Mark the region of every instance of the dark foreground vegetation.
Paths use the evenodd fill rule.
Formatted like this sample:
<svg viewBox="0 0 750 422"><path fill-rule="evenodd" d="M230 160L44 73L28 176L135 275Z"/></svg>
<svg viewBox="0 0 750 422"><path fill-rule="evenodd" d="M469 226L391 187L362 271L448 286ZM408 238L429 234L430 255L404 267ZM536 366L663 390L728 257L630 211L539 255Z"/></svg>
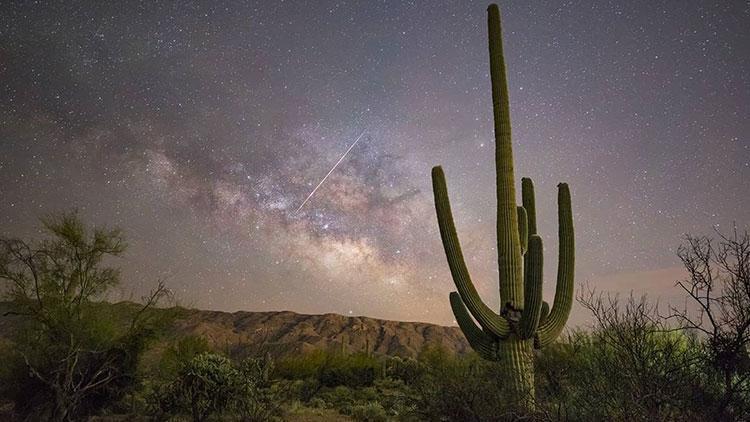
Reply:
<svg viewBox="0 0 750 422"><path fill-rule="evenodd" d="M73 213L44 219L45 239L34 243L14 239L0 238L0 278L7 305L0 320L0 420L223 420L266 421L270 420L449 421L539 420L562 421L736 421L750 420L750 236L743 232L716 240L688 237L678 252L690 277L678 284L687 297L687 309L659 309L645 298L613 298L590 291L578 295L578 301L592 313L594 324L586 331L574 331L535 356L535 396L531 407L514 408L508 400L498 364L473 355L457 356L440 349L426 349L415 359L331 350L275 359L261 343L250 349L213 350L206 339L191 336L156 343L165 325L180 309L156 307L170 298L167 291L159 282L140 305L113 305L101 302L120 280L109 259L125 252L124 239L118 230L90 230Z"/></svg>

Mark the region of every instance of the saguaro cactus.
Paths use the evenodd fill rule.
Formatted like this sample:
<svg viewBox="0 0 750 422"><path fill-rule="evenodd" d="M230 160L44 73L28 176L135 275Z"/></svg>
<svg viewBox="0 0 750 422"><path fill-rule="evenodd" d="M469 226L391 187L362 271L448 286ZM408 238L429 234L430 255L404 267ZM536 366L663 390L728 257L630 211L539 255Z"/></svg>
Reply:
<svg viewBox="0 0 750 422"><path fill-rule="evenodd" d="M450 293L450 303L457 322L473 349L483 358L499 362L509 391L519 399L533 393L532 348L541 348L551 343L561 332L568 318L572 303L574 280L574 241L570 194L567 184L558 184L559 253L556 291L552 309L542 299L542 283L543 253L542 240L537 231L533 185L530 179L522 178L522 206L516 206L508 94L502 45L499 7L493 3L488 9L489 45L496 156L497 204L497 244L501 306L498 314L489 308L478 295L465 264L453 220L443 171L440 165L432 169L433 188L440 233L452 276L458 291Z"/></svg>

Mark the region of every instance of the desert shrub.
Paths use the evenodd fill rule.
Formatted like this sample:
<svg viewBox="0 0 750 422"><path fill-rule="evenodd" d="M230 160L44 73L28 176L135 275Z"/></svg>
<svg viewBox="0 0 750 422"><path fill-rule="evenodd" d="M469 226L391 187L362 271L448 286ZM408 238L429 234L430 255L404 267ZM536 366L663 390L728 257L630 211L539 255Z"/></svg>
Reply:
<svg viewBox="0 0 750 422"><path fill-rule="evenodd" d="M374 387L376 391L377 402L381 404L390 418L401 420L411 420L416 417L415 410L416 411L414 390L403 381L389 378L375 380Z"/></svg>
<svg viewBox="0 0 750 422"><path fill-rule="evenodd" d="M699 345L695 338L676 332L669 331L657 318L655 305L650 304L645 298L638 299L632 298L621 304L616 297L595 296L591 292L584 297L579 298L579 302L593 313L595 322L590 332L571 336L568 347L577 352L568 358L569 374L556 377L569 380L575 387L564 399L568 400L566 413L574 420L690 420L697 417L691 410L694 397L693 393L699 377L695 365Z"/></svg>
<svg viewBox="0 0 750 422"><path fill-rule="evenodd" d="M535 377L537 405L542 412L555 417L545 418L561 421L570 420L569 415L577 394L580 394L585 387L584 376L579 372L582 365L581 361L584 351L582 346L587 343L586 333L573 333L567 337L567 341L560 341L552 344L536 355L535 364Z"/></svg>
<svg viewBox="0 0 750 422"><path fill-rule="evenodd" d="M379 361L375 358L362 353L346 356L329 354L318 371L318 378L321 384L328 387L342 386L346 386L354 388L370 386L372 385L381 366Z"/></svg>
<svg viewBox="0 0 750 422"><path fill-rule="evenodd" d="M389 418L401 420L414 411L414 395L412 390L403 380L382 376L387 375L389 366L384 358L376 358L363 353L348 355L337 353L314 352L306 356L286 358L280 362L287 377L294 378L293 370L299 370L306 375L310 373L310 362L316 362L318 366L315 373L316 377L303 380L297 380L293 383L291 396L312 407L337 409L342 414L351 415L355 407L365 407L377 402ZM398 363L390 364L390 374L413 381L417 379L423 365L413 359L389 358Z"/></svg>
<svg viewBox="0 0 750 422"><path fill-rule="evenodd" d="M328 407L328 404L322 399L318 397L316 397L311 399L308 403L310 407L323 409Z"/></svg>
<svg viewBox="0 0 750 422"><path fill-rule="evenodd" d="M395 379L403 381L405 384L410 385L416 382L423 375L425 370L424 365L415 359L411 358L390 357L385 360L386 370L386 376Z"/></svg>
<svg viewBox="0 0 750 422"><path fill-rule="evenodd" d="M297 380L315 378L324 387L348 386L353 388L371 386L373 382L382 372L382 365L379 359L363 353L348 355L323 351L315 351L298 356L281 359L278 363L276 374L280 378Z"/></svg>
<svg viewBox="0 0 750 422"><path fill-rule="evenodd" d="M700 345L697 338L667 329L657 317L654 307L644 299L630 298L625 304L612 297L607 298L589 293L578 300L593 313L595 322L591 330L573 332L563 340L543 350L536 358L536 419L564 421L599 421L702 420L701 412L696 404L696 388L700 383L701 377L696 364Z"/></svg>
<svg viewBox="0 0 750 422"><path fill-rule="evenodd" d="M333 388L329 388L320 392L319 397L332 406L333 408L342 409L355 403L356 399L355 395L357 391L345 386L338 386Z"/></svg>
<svg viewBox="0 0 750 422"><path fill-rule="evenodd" d="M289 396L303 403L308 403L317 395L321 388L321 386L317 378L309 378L302 380L294 380L289 386Z"/></svg>
<svg viewBox="0 0 750 422"><path fill-rule="evenodd" d="M199 336L187 335L172 342L166 349L159 360L158 369L161 376L167 378L173 377L177 374L178 370L199 354L211 352L211 348L208 342L205 338Z"/></svg>
<svg viewBox="0 0 750 422"><path fill-rule="evenodd" d="M356 421L363 422L384 422L389 420L388 416L383 406L377 402L368 402L364 404L358 404L351 407L349 415Z"/></svg>
<svg viewBox="0 0 750 422"><path fill-rule="evenodd" d="M288 398L288 389L284 383L273 383L271 377L273 363L269 356L262 358L247 358L238 365L234 365L228 358L213 353L200 353L179 368L175 379L167 384L155 387L152 401L156 415L168 416L173 415L190 415L194 421L204 421L215 415L235 415L244 421L252 422L272 420L282 414L281 406Z"/></svg>
<svg viewBox="0 0 750 422"><path fill-rule="evenodd" d="M242 420L248 422L257 422L273 420L282 414L282 404L289 399L289 388L288 383L282 381L273 383L271 379L274 366L269 354L262 358L245 358L239 366L239 389L235 398L237 411Z"/></svg>
<svg viewBox="0 0 750 422"><path fill-rule="evenodd" d="M467 356L456 356L442 349L436 348L424 351L420 356L420 361L426 366L425 374L414 386L416 413L425 420L462 421L496 421L513 420L520 415L524 416L519 409L510 408L502 398L506 395L504 383L497 363L483 360L473 353Z"/></svg>
<svg viewBox="0 0 750 422"><path fill-rule="evenodd" d="M281 359L277 363L275 372L277 376L286 379L303 380L313 378L317 379L320 370L329 358L329 354L324 351L312 351L301 355L291 356Z"/></svg>
<svg viewBox="0 0 750 422"><path fill-rule="evenodd" d="M232 405L236 395L239 391L240 373L227 358L215 354L201 353L179 368L176 379L170 384L157 389L156 405L164 414L188 414L197 422L204 421L214 414L220 413Z"/></svg>

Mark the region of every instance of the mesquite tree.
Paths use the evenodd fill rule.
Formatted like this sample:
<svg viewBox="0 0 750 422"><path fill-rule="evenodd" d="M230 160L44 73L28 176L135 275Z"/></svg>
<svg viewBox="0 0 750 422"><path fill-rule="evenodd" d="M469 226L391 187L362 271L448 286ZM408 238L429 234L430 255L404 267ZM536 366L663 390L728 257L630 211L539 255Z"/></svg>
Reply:
<svg viewBox="0 0 750 422"><path fill-rule="evenodd" d="M168 292L161 283L146 297L142 305L129 307L121 315L114 306L105 309L100 302L111 289L119 284L119 270L105 265L104 260L122 255L126 247L120 230L88 229L74 213L53 215L43 220L43 232L47 237L36 242L28 242L21 239L0 237L0 283L9 302L3 316L17 318L20 328L14 338L14 349L23 362L21 373L14 382L18 391L15 410L31 419L45 419L63 421L82 418L121 396L134 382L138 360L152 329L153 315L150 311Z"/></svg>
<svg viewBox="0 0 750 422"><path fill-rule="evenodd" d="M712 417L723 420L748 420L750 416L750 235L746 230L738 232L736 228L730 236L718 232L719 240L714 240L704 236L686 236L685 242L678 250L678 254L689 277L676 283L688 294L688 309L672 309L672 314L667 318L679 321L681 328L699 334L705 345L702 362L706 370L709 387L703 399L710 403Z"/></svg>

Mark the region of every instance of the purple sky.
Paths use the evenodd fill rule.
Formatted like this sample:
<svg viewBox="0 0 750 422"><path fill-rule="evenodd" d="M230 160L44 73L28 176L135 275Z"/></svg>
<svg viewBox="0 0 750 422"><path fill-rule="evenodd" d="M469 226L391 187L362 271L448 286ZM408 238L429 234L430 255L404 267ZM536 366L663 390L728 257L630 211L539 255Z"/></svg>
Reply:
<svg viewBox="0 0 750 422"><path fill-rule="evenodd" d="M183 304L219 310L290 310L307 313L328 312L452 324L448 295L453 288L437 230L430 184L430 167L444 165L459 233L471 272L488 305L497 305L493 144L485 2L404 2L386 1L288 2L148 2L126 2L14 3L0 10L0 233L33 237L42 214L77 208L88 223L123 227L131 246L119 264L123 269L122 295L141 295L163 277ZM577 243L577 280L604 291L644 294L670 301L680 296L673 282L681 276L675 251L684 233L706 234L750 223L750 119L750 7L747 1L580 1L541 6L536 2L501 2L518 183L523 175L535 180L540 233L545 241L546 299L552 301L556 264L556 184L562 180L571 184ZM363 130L366 134L299 213L294 211ZM587 315L576 305L572 324L582 324Z"/></svg>

